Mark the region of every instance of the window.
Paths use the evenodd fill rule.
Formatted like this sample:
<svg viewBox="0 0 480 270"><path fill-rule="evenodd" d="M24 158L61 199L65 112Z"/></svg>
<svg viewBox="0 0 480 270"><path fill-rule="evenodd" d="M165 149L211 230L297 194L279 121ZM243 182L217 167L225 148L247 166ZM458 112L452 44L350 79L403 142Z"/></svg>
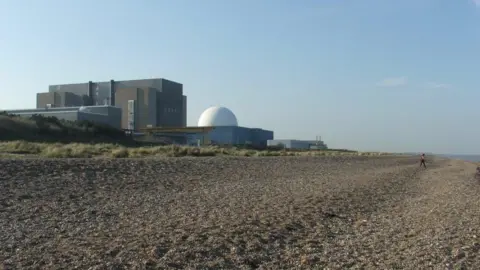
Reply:
<svg viewBox="0 0 480 270"><path fill-rule="evenodd" d="M179 109L177 108L164 108L164 112L167 113L178 113L179 111Z"/></svg>

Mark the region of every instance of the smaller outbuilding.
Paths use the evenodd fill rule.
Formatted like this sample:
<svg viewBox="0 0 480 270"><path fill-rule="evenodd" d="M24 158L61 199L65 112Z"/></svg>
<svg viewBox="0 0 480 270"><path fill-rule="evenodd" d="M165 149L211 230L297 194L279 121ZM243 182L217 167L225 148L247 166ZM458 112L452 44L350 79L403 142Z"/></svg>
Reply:
<svg viewBox="0 0 480 270"><path fill-rule="evenodd" d="M282 140L274 140L272 139L267 141L267 145L270 147L281 147L287 149L315 149L322 150L327 149L327 146L323 141L319 140L294 140L290 139Z"/></svg>
<svg viewBox="0 0 480 270"><path fill-rule="evenodd" d="M117 107L105 105L106 106L92 106L70 107L48 107L36 109L7 110L6 113L20 116L21 117L30 117L33 115L41 115L47 117L53 116L61 120L76 121L84 121L82 120L90 121L94 123L104 124L121 130L121 118L122 116L121 109Z"/></svg>

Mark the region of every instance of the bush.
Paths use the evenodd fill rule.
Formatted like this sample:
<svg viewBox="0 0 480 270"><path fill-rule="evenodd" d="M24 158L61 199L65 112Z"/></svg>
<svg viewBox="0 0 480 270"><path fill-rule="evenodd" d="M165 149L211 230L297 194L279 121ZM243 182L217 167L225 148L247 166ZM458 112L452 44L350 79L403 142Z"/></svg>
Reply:
<svg viewBox="0 0 480 270"><path fill-rule="evenodd" d="M111 152L111 156L115 158L125 158L129 157L129 152L125 147L121 147L117 149L115 149Z"/></svg>
<svg viewBox="0 0 480 270"><path fill-rule="evenodd" d="M0 144L0 152L6 153L21 154L40 154L43 150L41 146L39 145L23 141L14 141L12 142L4 143Z"/></svg>
<svg viewBox="0 0 480 270"><path fill-rule="evenodd" d="M84 121L72 121L60 120L55 117L35 114L27 118L14 115L10 115L5 112L0 112L0 140L19 140L39 142L114 142L126 144L135 144L134 140L125 134L123 130L117 129L106 125Z"/></svg>
<svg viewBox="0 0 480 270"><path fill-rule="evenodd" d="M184 157L185 156L199 157L212 156L244 156L248 157L253 156L265 157L274 156L320 156L359 155L373 156L388 155L388 153L362 152L349 152L343 151L339 152L331 151L272 151L266 150L260 151L235 148L224 148L216 146L196 147L174 145L166 146L134 147L127 147L116 144L101 143L97 144L81 143L71 143L67 144L57 143L40 143L21 141L11 141L7 142L0 142L0 154L25 154L42 156L52 158L78 158L101 157L126 158L136 158L156 156Z"/></svg>

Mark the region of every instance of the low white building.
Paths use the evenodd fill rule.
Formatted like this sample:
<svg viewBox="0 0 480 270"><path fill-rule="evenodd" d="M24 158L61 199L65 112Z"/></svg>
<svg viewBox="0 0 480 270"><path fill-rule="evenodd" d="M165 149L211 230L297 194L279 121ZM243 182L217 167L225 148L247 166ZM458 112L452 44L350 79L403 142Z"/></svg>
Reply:
<svg viewBox="0 0 480 270"><path fill-rule="evenodd" d="M285 148L286 149L327 149L327 146L323 141L319 140L294 140L290 139L280 140L277 139L273 140L268 140L267 142L267 146L281 146Z"/></svg>

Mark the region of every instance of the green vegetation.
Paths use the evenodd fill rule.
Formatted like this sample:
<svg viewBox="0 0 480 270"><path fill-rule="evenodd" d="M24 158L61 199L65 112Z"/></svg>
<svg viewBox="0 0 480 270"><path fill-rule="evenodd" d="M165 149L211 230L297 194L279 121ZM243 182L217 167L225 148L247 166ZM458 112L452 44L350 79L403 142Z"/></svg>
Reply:
<svg viewBox="0 0 480 270"><path fill-rule="evenodd" d="M127 147L117 144L99 143L95 144L77 143L64 144L60 143L43 143L20 141L11 141L7 142L0 142L0 154L8 156L23 155L28 155L52 158L79 158L100 157L123 158L154 157L173 157L196 156L325 156L356 155L369 156L388 155L385 153L362 152L328 151L296 151L274 150L251 150L235 148L235 147L228 148L213 146L200 147L180 146L176 145L160 146Z"/></svg>
<svg viewBox="0 0 480 270"><path fill-rule="evenodd" d="M94 143L105 142L131 145L133 141L130 137L126 136L124 131L105 125L97 124L87 121L70 121L60 120L55 117L47 117L40 115L33 115L30 117L20 117L2 112L0 115L0 141L4 141L21 140L33 142L61 142L65 143L76 142L83 142Z"/></svg>
<svg viewBox="0 0 480 270"><path fill-rule="evenodd" d="M28 118L0 113L0 156L5 157L30 156L54 158L79 158L100 157L123 158L150 157L160 156L171 157L196 156L313 156L364 155L368 156L381 155L387 155L383 153L365 153L340 149L336 150L286 150L281 147L270 147L266 149L256 149L244 146L221 147L215 146L196 147L172 145L162 145L135 141L121 130L85 121L66 121L53 117L47 117L39 115L34 115Z"/></svg>

